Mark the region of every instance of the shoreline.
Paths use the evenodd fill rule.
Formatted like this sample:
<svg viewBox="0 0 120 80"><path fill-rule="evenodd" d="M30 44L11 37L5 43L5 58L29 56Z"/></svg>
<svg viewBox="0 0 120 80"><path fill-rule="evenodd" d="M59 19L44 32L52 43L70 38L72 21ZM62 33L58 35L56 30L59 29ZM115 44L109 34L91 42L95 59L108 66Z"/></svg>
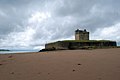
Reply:
<svg viewBox="0 0 120 80"><path fill-rule="evenodd" d="M67 50L55 50L43 51L37 50L39 51L21 51L23 52L19 51L1 51L0 55L8 54L28 54L31 53L29 54L34 53L40 53L47 52L51 52L58 51L56 52L61 51L68 51L70 50L65 49ZM106 48L102 48L90 49L75 49L69 51L71 51L78 50L82 51L83 50L87 50L85 51L90 50L96 50L109 49L115 49L120 48L120 46L116 46L118 47L112 47ZM3 53L2 54L2 52L3 52ZM5 54L5 52L6 52L6 53ZM10 52L11 53L9 53L9 52Z"/></svg>
<svg viewBox="0 0 120 80"><path fill-rule="evenodd" d="M35 50L31 51L23 51L19 50L21 51L18 50L16 51L0 51L0 54L15 54L24 53L28 53L37 52L39 51L33 51Z"/></svg>

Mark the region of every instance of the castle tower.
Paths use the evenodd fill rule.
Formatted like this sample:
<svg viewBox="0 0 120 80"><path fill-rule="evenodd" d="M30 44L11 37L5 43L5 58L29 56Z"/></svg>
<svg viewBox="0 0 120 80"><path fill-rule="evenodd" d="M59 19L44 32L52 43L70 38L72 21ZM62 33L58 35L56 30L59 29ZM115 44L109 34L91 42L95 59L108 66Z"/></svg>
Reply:
<svg viewBox="0 0 120 80"><path fill-rule="evenodd" d="M89 40L89 32L86 31L86 29L82 30L77 29L75 32L75 40Z"/></svg>

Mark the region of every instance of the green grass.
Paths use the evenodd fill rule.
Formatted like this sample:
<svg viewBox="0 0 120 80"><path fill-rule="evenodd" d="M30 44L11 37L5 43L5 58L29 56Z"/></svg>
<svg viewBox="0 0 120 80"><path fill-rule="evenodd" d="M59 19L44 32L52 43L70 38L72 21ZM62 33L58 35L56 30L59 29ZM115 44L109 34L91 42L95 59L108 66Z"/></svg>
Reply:
<svg viewBox="0 0 120 80"><path fill-rule="evenodd" d="M115 41L105 40L64 40L62 41L60 42L113 42Z"/></svg>
<svg viewBox="0 0 120 80"><path fill-rule="evenodd" d="M53 44L57 42L114 42L116 41L104 40L65 40L61 41L58 41L50 43L47 44Z"/></svg>

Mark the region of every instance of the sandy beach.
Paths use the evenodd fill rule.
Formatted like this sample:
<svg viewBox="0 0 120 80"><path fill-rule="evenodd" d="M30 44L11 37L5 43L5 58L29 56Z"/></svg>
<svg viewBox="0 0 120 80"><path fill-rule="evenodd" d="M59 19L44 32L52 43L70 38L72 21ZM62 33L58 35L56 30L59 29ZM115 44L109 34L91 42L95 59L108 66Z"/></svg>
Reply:
<svg viewBox="0 0 120 80"><path fill-rule="evenodd" d="M45 52L27 53L7 54L0 54L0 80L120 80L120 48L113 48L109 49L104 49L86 50L71 50L55 51Z"/></svg>

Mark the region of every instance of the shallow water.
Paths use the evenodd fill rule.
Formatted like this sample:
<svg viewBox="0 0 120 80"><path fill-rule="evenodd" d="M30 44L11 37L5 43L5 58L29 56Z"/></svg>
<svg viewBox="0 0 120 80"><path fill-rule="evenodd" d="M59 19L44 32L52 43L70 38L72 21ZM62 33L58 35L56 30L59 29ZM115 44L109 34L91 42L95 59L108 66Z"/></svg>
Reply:
<svg viewBox="0 0 120 80"><path fill-rule="evenodd" d="M38 50L12 50L10 51L0 51L0 54L9 54L14 53L18 53L31 52L38 52Z"/></svg>

